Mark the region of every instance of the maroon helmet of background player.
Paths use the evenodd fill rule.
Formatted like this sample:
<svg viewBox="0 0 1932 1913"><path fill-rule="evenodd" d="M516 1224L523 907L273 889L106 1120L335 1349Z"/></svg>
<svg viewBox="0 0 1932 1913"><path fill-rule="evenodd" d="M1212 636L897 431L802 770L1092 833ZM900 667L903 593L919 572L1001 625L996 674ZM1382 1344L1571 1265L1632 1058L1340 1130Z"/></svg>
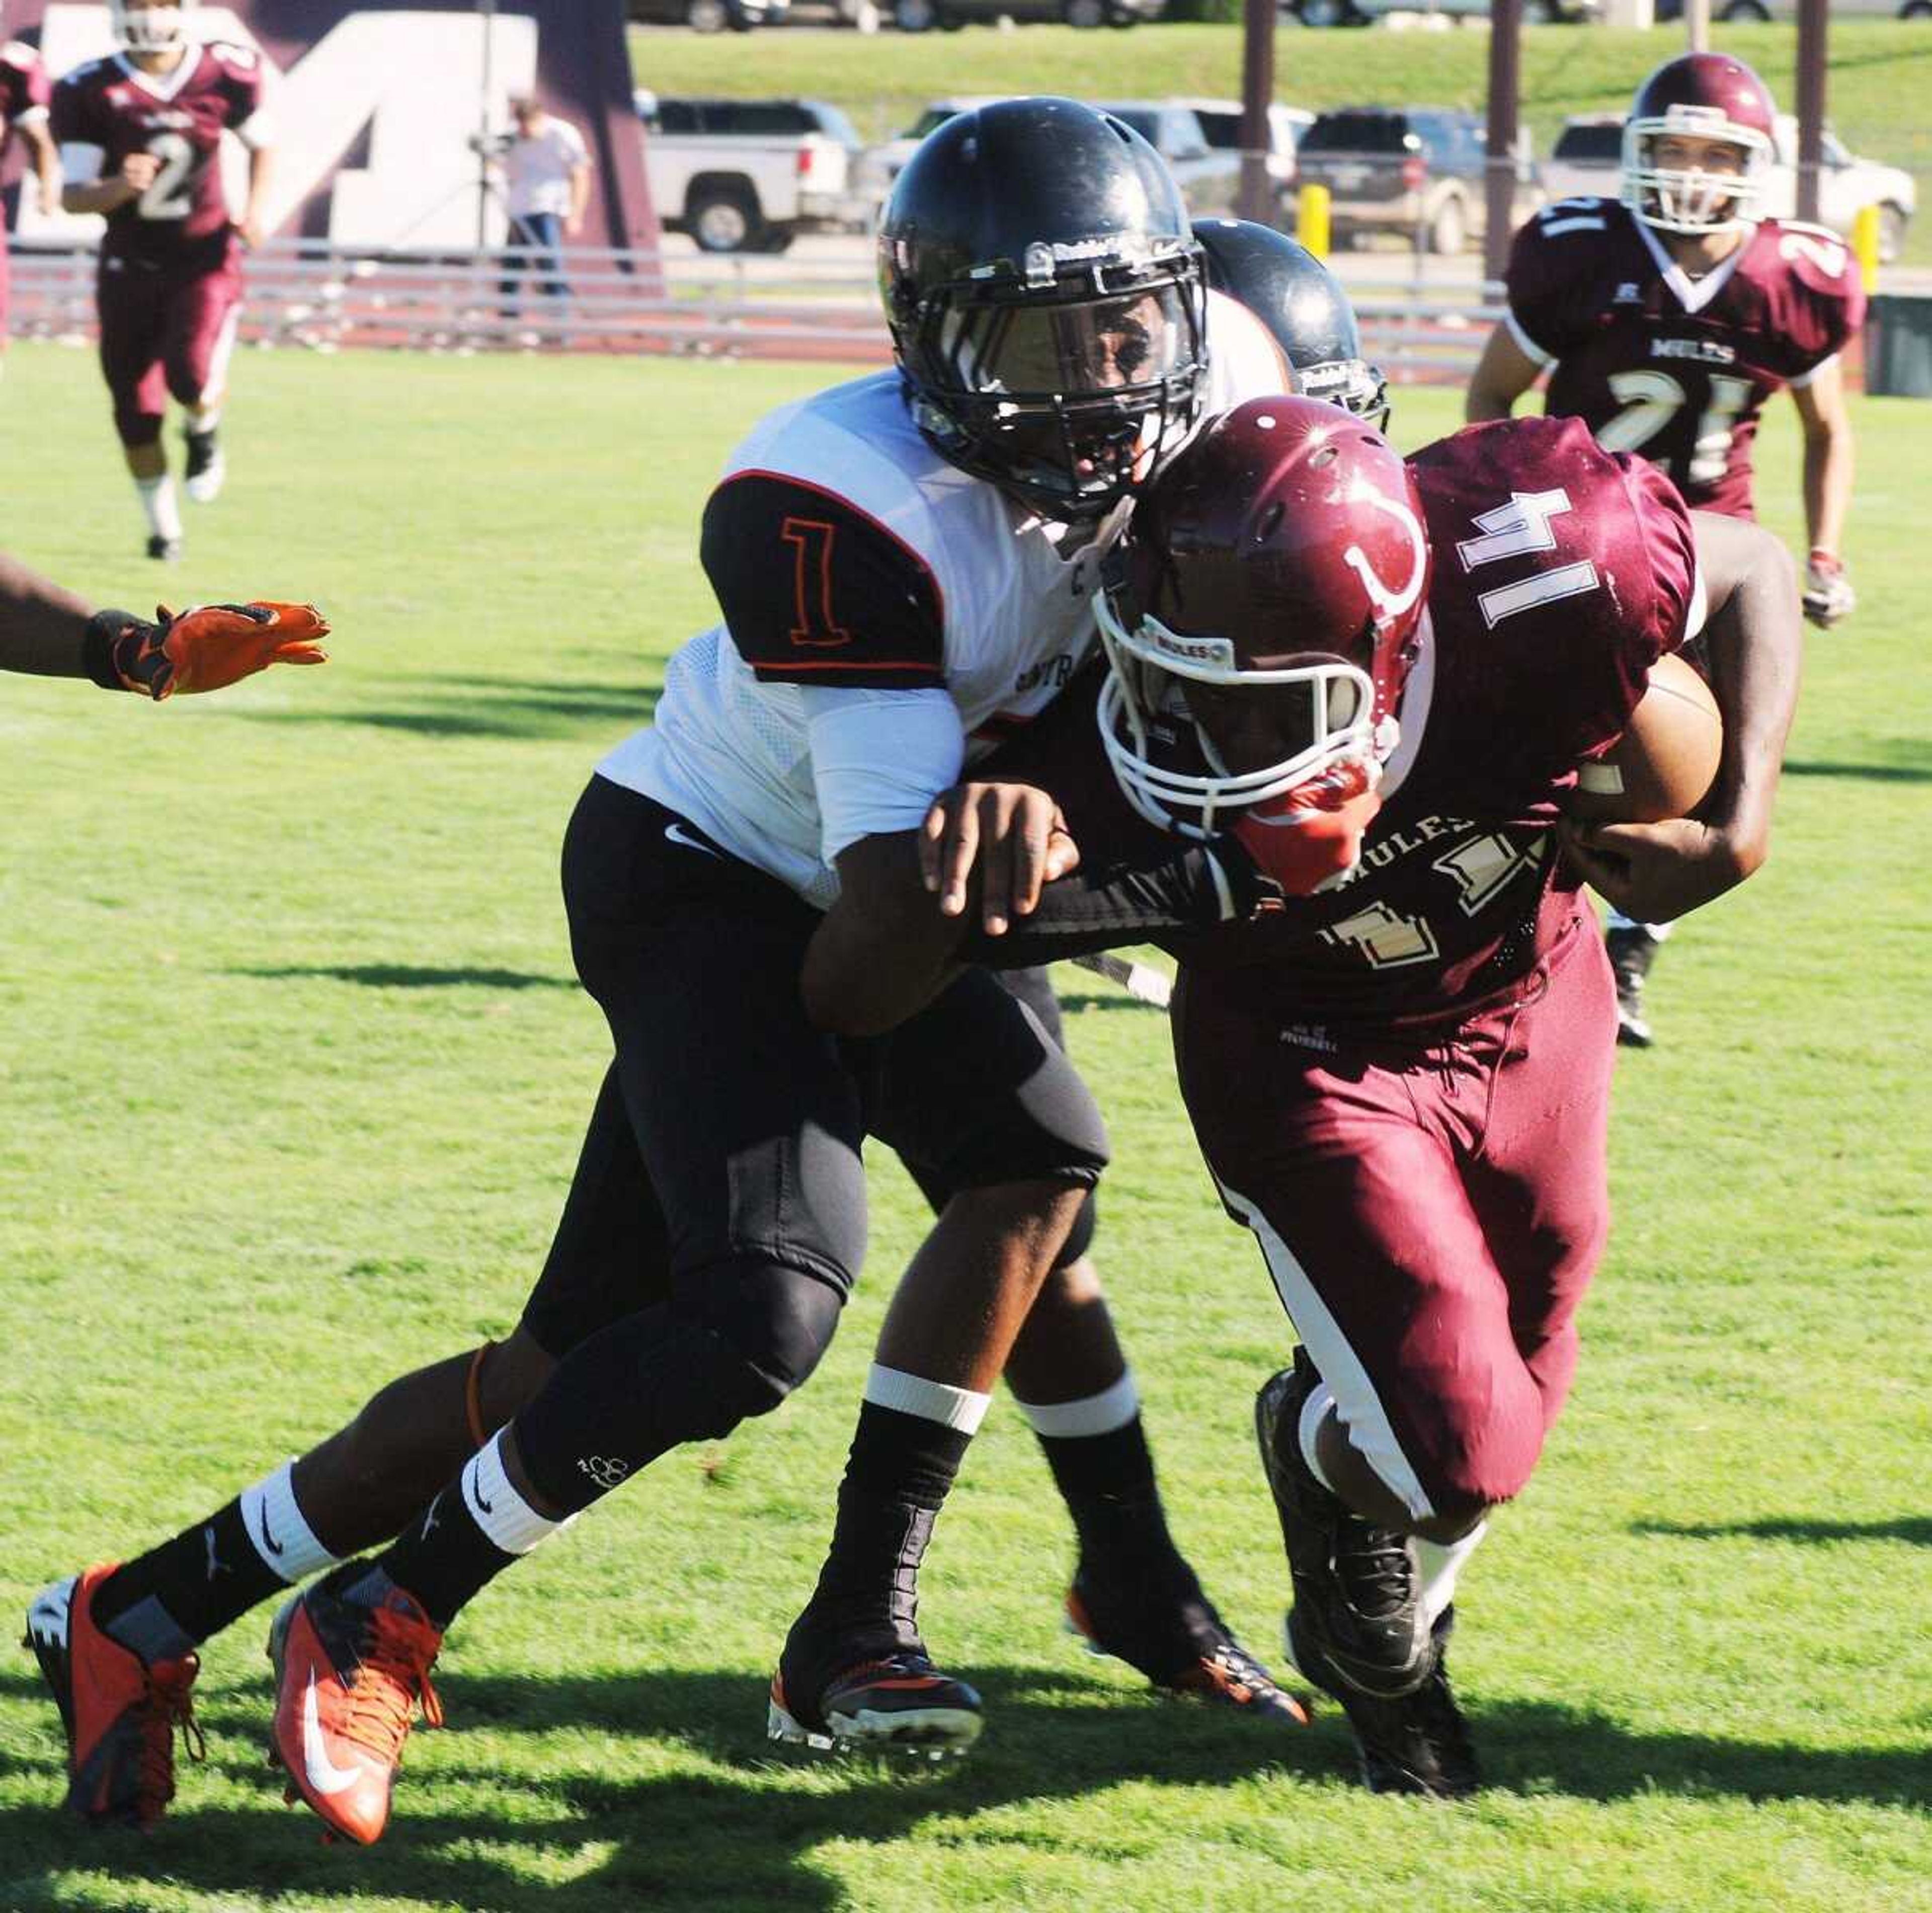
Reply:
<svg viewBox="0 0 1932 1913"><path fill-rule="evenodd" d="M1396 713L1426 602L1432 560L1415 482L1399 454L1365 423L1318 400L1286 397L1250 400L1212 422L1143 496L1097 616L1111 667L1100 700L1100 729L1115 775L1134 808L1160 827L1198 837L1229 828L1296 895L1352 865L1375 809L1379 767L1397 742Z"/></svg>
<svg viewBox="0 0 1932 1913"><path fill-rule="evenodd" d="M1750 67L1728 55L1702 52L1682 55L1659 67L1639 88L1624 127L1622 157L1622 199L1638 219L1661 231L1700 234L1725 229L1750 218L1772 154L1775 109L1768 91ZM1672 134L1723 142L1739 148L1742 160L1737 175L1665 167L1658 164L1654 142Z"/></svg>

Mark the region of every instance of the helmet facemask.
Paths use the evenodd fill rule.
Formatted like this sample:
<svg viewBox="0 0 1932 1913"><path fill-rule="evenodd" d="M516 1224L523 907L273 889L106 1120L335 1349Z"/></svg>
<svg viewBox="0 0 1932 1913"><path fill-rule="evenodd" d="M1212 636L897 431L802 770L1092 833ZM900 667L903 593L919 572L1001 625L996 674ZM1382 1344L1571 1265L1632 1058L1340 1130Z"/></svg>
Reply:
<svg viewBox="0 0 1932 1913"><path fill-rule="evenodd" d="M137 52L170 52L189 43L188 13L194 0L182 0L176 5L162 6L126 3L126 0L118 0L112 9L112 22L117 39L129 50Z"/></svg>
<svg viewBox="0 0 1932 1913"><path fill-rule="evenodd" d="M1196 253L1185 247L1157 261L1082 260L1069 265L1045 245L1029 247L1023 277L1002 269L979 268L939 286L922 301L900 343L913 379L917 421L953 463L994 482L1046 517L1069 521L1100 517L1143 484L1184 441L1198 417L1205 387L1204 293Z"/></svg>
<svg viewBox="0 0 1932 1913"><path fill-rule="evenodd" d="M1729 119L1720 108L1672 105L1662 116L1633 118L1626 125L1624 138L1622 201L1639 219L1654 229L1689 236L1730 231L1752 220L1772 157L1769 142L1762 133ZM1684 137L1724 143L1739 150L1743 163L1736 172L1664 166L1654 151L1659 139Z"/></svg>
<svg viewBox="0 0 1932 1913"><path fill-rule="evenodd" d="M1096 601L1096 619L1110 667L1101 690L1098 718L1104 746L1120 787L1136 811L1156 827L1196 839L1211 838L1250 814L1282 802L1320 807L1372 788L1398 736L1393 716L1376 714L1377 687L1368 670L1341 655L1314 650L1274 667L1244 667L1230 638L1175 632L1139 607L1125 578L1116 577ZM1228 719L1244 709L1256 720L1250 736L1270 742L1238 750ZM1360 651L1370 655L1373 632L1365 620Z"/></svg>

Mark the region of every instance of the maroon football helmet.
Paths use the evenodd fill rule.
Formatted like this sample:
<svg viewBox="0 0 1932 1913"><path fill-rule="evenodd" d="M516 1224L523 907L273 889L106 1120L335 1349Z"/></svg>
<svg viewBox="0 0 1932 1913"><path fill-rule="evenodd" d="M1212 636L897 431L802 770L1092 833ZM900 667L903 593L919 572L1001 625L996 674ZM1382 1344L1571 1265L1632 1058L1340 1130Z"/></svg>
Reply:
<svg viewBox="0 0 1932 1913"><path fill-rule="evenodd" d="M1417 486L1400 454L1363 421L1321 400L1285 397L1251 400L1210 423L1154 481L1138 502L1096 616L1111 667L1100 700L1100 729L1118 780L1138 811L1161 827L1204 838L1259 810L1323 804L1370 789L1397 739L1395 715L1426 604L1432 562Z"/></svg>
<svg viewBox="0 0 1932 1913"><path fill-rule="evenodd" d="M1660 66L1639 88L1622 137L1622 200L1639 220L1661 231L1694 235L1725 230L1752 217L1763 178L1772 159L1776 109L1768 91L1750 67L1728 55L1705 52L1684 55ZM1654 142L1670 135L1723 142L1740 150L1740 166L1736 173L1665 168L1656 163Z"/></svg>

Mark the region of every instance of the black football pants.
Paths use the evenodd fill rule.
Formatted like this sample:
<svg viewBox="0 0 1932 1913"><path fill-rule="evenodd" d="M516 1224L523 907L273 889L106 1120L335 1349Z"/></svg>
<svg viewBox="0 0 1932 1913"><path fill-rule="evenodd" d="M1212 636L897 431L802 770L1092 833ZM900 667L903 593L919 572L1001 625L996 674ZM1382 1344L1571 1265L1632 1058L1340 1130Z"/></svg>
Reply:
<svg viewBox="0 0 1932 1913"><path fill-rule="evenodd" d="M1107 1159L1104 1129L1090 1094L1034 1014L987 973L968 971L919 1015L880 1038L828 1037L806 1021L798 988L803 955L819 916L778 881L706 844L696 827L639 793L594 777L574 813L564 844L563 884L578 974L604 1012L616 1045L549 1258L524 1312L524 1327L560 1366L518 1421L518 1450L538 1492L565 1509L581 1505L676 1442L721 1435L742 1417L775 1407L823 1354L862 1259L867 1222L861 1146L871 1135L896 1150L929 1194L1037 1180L1091 1189Z"/></svg>

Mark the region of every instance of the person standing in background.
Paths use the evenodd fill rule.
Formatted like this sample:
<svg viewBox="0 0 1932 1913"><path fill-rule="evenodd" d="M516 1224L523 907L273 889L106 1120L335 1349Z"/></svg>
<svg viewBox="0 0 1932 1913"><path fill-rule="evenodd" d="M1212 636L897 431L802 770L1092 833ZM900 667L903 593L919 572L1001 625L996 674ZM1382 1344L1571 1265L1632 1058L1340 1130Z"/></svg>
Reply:
<svg viewBox="0 0 1932 1913"><path fill-rule="evenodd" d="M544 274L542 292L553 300L568 298L570 288L562 276L561 250L564 241L578 236L590 193L591 166L586 142L576 126L549 114L535 96L523 95L511 100L515 128L499 160L506 182L510 252L501 286L503 317L516 316L522 280L535 272Z"/></svg>
<svg viewBox="0 0 1932 1913"><path fill-rule="evenodd" d="M40 203L44 208L58 209L63 181L58 151L47 130L50 84L37 49L22 43L0 39L0 158L4 158L9 141L16 133L30 148L39 184ZM4 372L9 282L4 209L0 209L0 372Z"/></svg>

